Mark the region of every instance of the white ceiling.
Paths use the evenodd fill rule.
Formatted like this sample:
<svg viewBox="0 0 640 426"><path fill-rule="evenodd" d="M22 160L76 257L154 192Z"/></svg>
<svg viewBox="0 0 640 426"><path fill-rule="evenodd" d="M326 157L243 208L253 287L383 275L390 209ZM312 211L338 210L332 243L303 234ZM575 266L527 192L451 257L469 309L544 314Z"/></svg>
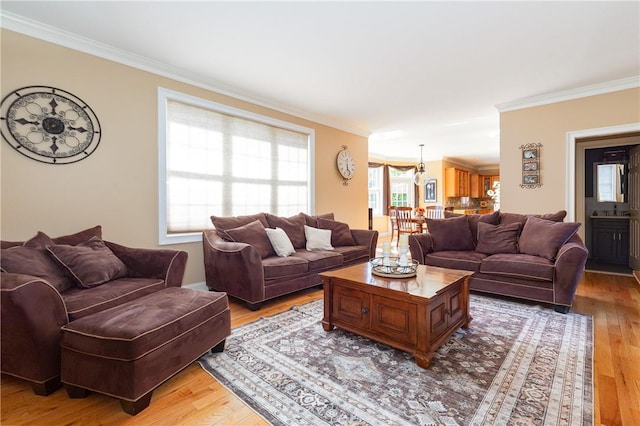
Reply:
<svg viewBox="0 0 640 426"><path fill-rule="evenodd" d="M39 22L82 37L94 48L176 74L191 82L341 128L370 136L369 155L391 160L417 160L420 154L419 144L424 143L424 160L448 157L477 167L499 164L499 114L495 105L640 76L640 2L236 2L127 2L1 1L3 28L41 28Z"/></svg>

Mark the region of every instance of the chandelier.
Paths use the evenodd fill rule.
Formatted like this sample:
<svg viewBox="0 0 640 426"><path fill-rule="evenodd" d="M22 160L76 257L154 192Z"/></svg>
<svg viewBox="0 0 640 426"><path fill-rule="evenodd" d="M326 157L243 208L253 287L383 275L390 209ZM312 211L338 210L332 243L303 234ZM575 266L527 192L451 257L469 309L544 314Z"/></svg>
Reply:
<svg viewBox="0 0 640 426"><path fill-rule="evenodd" d="M425 185L427 179L427 175L425 163L423 161L423 150L424 144L419 144L421 152L420 161L417 166L417 170L414 175L413 178L415 185L420 186Z"/></svg>

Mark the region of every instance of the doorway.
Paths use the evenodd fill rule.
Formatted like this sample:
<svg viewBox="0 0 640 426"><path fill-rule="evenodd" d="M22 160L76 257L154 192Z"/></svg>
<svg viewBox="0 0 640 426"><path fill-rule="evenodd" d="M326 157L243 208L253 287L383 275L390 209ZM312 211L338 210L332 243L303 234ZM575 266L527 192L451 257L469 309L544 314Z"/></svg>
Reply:
<svg viewBox="0 0 640 426"><path fill-rule="evenodd" d="M637 233L638 205L629 202L627 178L629 157L632 148L640 146L640 131L598 134L596 129L582 137L576 137L572 140L575 150L574 162L575 192L574 197L575 207L573 220L583 223L581 236L590 252L586 270L631 275L633 265L637 266L639 253L631 247L640 236L630 234ZM619 164L620 178L625 177L619 181L617 187L625 192L616 196L598 196L598 169L612 168L611 164ZM603 178L600 186L607 186Z"/></svg>

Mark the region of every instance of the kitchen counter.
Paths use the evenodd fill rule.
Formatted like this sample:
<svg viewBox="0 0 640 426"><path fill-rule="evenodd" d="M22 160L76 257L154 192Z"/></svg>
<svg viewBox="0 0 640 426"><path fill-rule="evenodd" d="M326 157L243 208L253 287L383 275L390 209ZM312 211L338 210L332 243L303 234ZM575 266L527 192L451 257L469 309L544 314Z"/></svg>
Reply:
<svg viewBox="0 0 640 426"><path fill-rule="evenodd" d="M492 213L493 211L492 209L480 208L471 208L469 209L455 209L454 208L453 213L460 214L468 214L466 215L473 214L483 214Z"/></svg>
<svg viewBox="0 0 640 426"><path fill-rule="evenodd" d="M593 219L622 220L629 220L630 216L618 216L608 215L610 216L602 215L591 215L590 218Z"/></svg>

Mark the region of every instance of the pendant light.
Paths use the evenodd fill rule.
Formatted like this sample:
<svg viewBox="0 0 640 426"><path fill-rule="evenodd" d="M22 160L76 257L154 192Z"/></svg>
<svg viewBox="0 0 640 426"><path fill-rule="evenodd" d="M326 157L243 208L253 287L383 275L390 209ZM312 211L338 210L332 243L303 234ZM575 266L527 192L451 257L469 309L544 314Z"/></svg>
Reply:
<svg viewBox="0 0 640 426"><path fill-rule="evenodd" d="M424 144L420 144L421 154L420 161L417 166L417 170L414 175L413 178L415 185L420 186L425 185L427 179L427 175L425 163L423 161L423 150Z"/></svg>

